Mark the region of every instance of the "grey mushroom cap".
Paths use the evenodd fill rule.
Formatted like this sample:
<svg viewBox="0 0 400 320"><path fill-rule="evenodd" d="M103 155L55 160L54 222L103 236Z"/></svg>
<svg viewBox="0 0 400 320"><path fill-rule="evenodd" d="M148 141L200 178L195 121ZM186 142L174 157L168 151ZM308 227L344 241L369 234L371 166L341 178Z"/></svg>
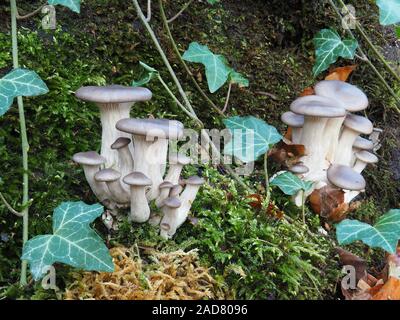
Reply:
<svg viewBox="0 0 400 320"><path fill-rule="evenodd" d="M193 160L189 157L185 155L181 154L172 154L169 158L169 163L172 164L176 164L187 165L191 163L192 161Z"/></svg>
<svg viewBox="0 0 400 320"><path fill-rule="evenodd" d="M115 149L114 150L123 148L124 147L125 147L131 143L131 139L124 137L120 137L111 145L111 149Z"/></svg>
<svg viewBox="0 0 400 320"><path fill-rule="evenodd" d="M348 114L344 122L344 126L362 134L371 134L373 130L373 126L372 122L368 119L364 117L357 115L352 114Z"/></svg>
<svg viewBox="0 0 400 320"><path fill-rule="evenodd" d="M82 165L100 165L105 163L106 159L94 151L91 151L87 152L81 152L74 155L72 159L75 162Z"/></svg>
<svg viewBox="0 0 400 320"><path fill-rule="evenodd" d="M309 172L309 168L307 166L300 164L296 164L298 165L293 165L290 169L291 172L297 174L304 174Z"/></svg>
<svg viewBox="0 0 400 320"><path fill-rule="evenodd" d="M169 189L167 188L171 189L174 185L171 182L167 181L162 182L159 186L160 189Z"/></svg>
<svg viewBox="0 0 400 320"><path fill-rule="evenodd" d="M366 182L362 175L358 173L349 166L339 165L331 165L327 172L327 176L330 183L340 188L348 190L359 191L365 189Z"/></svg>
<svg viewBox="0 0 400 320"><path fill-rule="evenodd" d="M339 101L333 99L320 96L311 95L309 96L301 97L297 99L291 104L290 109L293 112L300 115L315 117L328 118L342 117L346 115L346 111Z"/></svg>
<svg viewBox="0 0 400 320"><path fill-rule="evenodd" d="M355 155L357 159L358 159L363 162L368 163L377 163L378 161L378 157L370 152L364 150L364 151L357 152Z"/></svg>
<svg viewBox="0 0 400 320"><path fill-rule="evenodd" d="M281 117L281 121L285 124L291 127L295 128L299 128L303 127L304 123L304 116L299 114L294 113L294 112L289 111L284 113L283 113Z"/></svg>
<svg viewBox="0 0 400 320"><path fill-rule="evenodd" d="M132 102L147 101L151 99L152 95L151 91L146 88L138 87L137 88L118 85L111 85L109 86L91 86L83 87L76 91L75 96L81 100L86 101L106 104L111 103L123 103Z"/></svg>
<svg viewBox="0 0 400 320"><path fill-rule="evenodd" d="M180 195L179 194L183 191L183 187L180 185L175 185L171 188L170 192L170 196L172 197L176 197Z"/></svg>
<svg viewBox="0 0 400 320"><path fill-rule="evenodd" d="M148 137L159 137L167 139L176 140L180 139L183 135L183 124L180 122L175 120L161 119L134 119L130 118L128 119L123 119L117 122L116 127L119 130L128 133L136 135L140 135Z"/></svg>
<svg viewBox="0 0 400 320"><path fill-rule="evenodd" d="M151 186L153 181L144 174L140 172L134 172L128 175L123 178L123 182L129 185L134 186Z"/></svg>
<svg viewBox="0 0 400 320"><path fill-rule="evenodd" d="M121 173L113 169L105 169L97 172L94 177L96 181L103 182L112 182L120 179L121 177Z"/></svg>
<svg viewBox="0 0 400 320"><path fill-rule="evenodd" d="M361 137L357 137L353 145L354 148L356 148L364 150L372 150L374 146L373 142L367 139Z"/></svg>
<svg viewBox="0 0 400 320"><path fill-rule="evenodd" d="M180 200L178 198L174 197L170 197L168 198L167 198L163 201L163 205L172 208L179 208L182 204Z"/></svg>
<svg viewBox="0 0 400 320"><path fill-rule="evenodd" d="M205 182L206 181L202 178L198 176L192 176L185 180L185 183L189 185L203 185Z"/></svg>
<svg viewBox="0 0 400 320"><path fill-rule="evenodd" d="M320 82L316 85L314 89L316 94L322 96L331 98L339 100L344 106L347 110L352 112L359 111L366 109L369 103L368 99L364 92L356 86L343 81L335 80L325 80Z"/></svg>

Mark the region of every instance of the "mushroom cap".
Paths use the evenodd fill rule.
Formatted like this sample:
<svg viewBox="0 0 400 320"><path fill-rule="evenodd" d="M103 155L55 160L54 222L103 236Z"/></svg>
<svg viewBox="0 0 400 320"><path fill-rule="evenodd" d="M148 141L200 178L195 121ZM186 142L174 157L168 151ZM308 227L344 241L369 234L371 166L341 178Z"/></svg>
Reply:
<svg viewBox="0 0 400 320"><path fill-rule="evenodd" d="M371 134L373 130L373 126L372 122L368 119L362 116L352 114L348 114L344 122L344 126L357 132L364 134Z"/></svg>
<svg viewBox="0 0 400 320"><path fill-rule="evenodd" d="M163 201L163 205L172 208L179 208L182 204L180 200L178 198L174 197L170 197L168 198L167 198Z"/></svg>
<svg viewBox="0 0 400 320"><path fill-rule="evenodd" d="M179 194L183 191L183 187L182 186L178 184L179 185L175 185L171 188L170 193L170 197L175 197L179 196Z"/></svg>
<svg viewBox="0 0 400 320"><path fill-rule="evenodd" d="M193 176L189 177L189 178L185 180L185 183L189 185L203 185L205 182L206 181L202 178L198 176Z"/></svg>
<svg viewBox="0 0 400 320"><path fill-rule="evenodd" d="M159 186L159 189L169 189L167 188L171 189L174 185L171 182L167 181L162 182Z"/></svg>
<svg viewBox="0 0 400 320"><path fill-rule="evenodd" d="M112 182L120 179L121 177L121 173L113 169L104 169L97 172L94 177L96 181L103 182Z"/></svg>
<svg viewBox="0 0 400 320"><path fill-rule="evenodd" d="M326 118L330 118L341 117L345 116L346 110L339 101L329 98L320 96L312 95L297 98L291 105L290 110L295 113L306 116Z"/></svg>
<svg viewBox="0 0 400 320"><path fill-rule="evenodd" d="M363 151L357 152L355 155L357 159L363 162L368 163L377 163L378 161L378 157L372 153L364 150Z"/></svg>
<svg viewBox="0 0 400 320"><path fill-rule="evenodd" d="M90 151L88 152L83 152L77 153L73 156L72 160L77 163L83 165L92 165L92 166L104 164L106 161L106 159L94 151Z"/></svg>
<svg viewBox="0 0 400 320"><path fill-rule="evenodd" d="M87 101L106 104L109 103L123 103L132 102L147 101L151 99L152 95L151 91L146 88L138 87L137 88L118 85L111 85L109 86L92 86L82 87L76 91L75 96L83 101Z"/></svg>
<svg viewBox="0 0 400 320"><path fill-rule="evenodd" d="M307 166L300 164L295 164L297 165L293 165L289 170L293 173L298 174L304 174L308 172L309 172L309 168Z"/></svg>
<svg viewBox="0 0 400 320"><path fill-rule="evenodd" d="M183 136L183 130L184 128L182 123L178 121L174 120L162 119L135 119L130 118L126 119L123 119L117 122L116 127L118 130L136 135L140 135L148 137L159 137L167 139L171 139L177 140Z"/></svg>
<svg viewBox="0 0 400 320"><path fill-rule="evenodd" d="M327 177L330 183L340 188L348 190L352 190L357 191L365 189L366 182L362 175L358 173L349 166L339 165L331 165L327 172Z"/></svg>
<svg viewBox="0 0 400 320"><path fill-rule="evenodd" d="M144 174L140 172L132 172L132 173L128 175L123 178L123 182L129 185L134 186L148 186L152 185L152 180L149 178Z"/></svg>
<svg viewBox="0 0 400 320"><path fill-rule="evenodd" d="M284 113L283 113L281 117L281 121L285 124L291 127L295 128L299 128L303 127L304 123L304 116L299 114L294 113L294 112L289 111Z"/></svg>
<svg viewBox="0 0 400 320"><path fill-rule="evenodd" d="M189 157L183 154L176 153L171 155L170 155L169 159L169 163L172 164L176 164L187 165L191 163L192 161L193 160Z"/></svg>
<svg viewBox="0 0 400 320"><path fill-rule="evenodd" d="M317 95L339 100L344 106L347 110L352 112L359 111L366 109L369 103L368 99L364 92L356 86L343 81L335 80L325 80L320 82L316 85L314 89Z"/></svg>
<svg viewBox="0 0 400 320"><path fill-rule="evenodd" d="M354 148L356 148L364 150L372 150L374 146L373 142L367 139L363 138L359 136L358 136L355 141L353 145Z"/></svg>
<svg viewBox="0 0 400 320"><path fill-rule="evenodd" d="M120 137L111 145L111 149L120 149L124 147L125 147L131 143L131 139L124 137Z"/></svg>

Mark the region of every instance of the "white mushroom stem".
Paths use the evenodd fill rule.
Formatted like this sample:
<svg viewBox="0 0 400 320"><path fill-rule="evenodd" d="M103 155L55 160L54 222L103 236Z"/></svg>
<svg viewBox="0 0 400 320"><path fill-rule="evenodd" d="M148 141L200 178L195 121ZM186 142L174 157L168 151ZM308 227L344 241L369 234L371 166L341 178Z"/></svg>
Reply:
<svg viewBox="0 0 400 320"><path fill-rule="evenodd" d="M117 203L122 204L128 204L131 200L130 193L129 193L122 187L122 183L120 179L118 179L118 180L110 182L106 182L106 184L109 190L112 197Z"/></svg>
<svg viewBox="0 0 400 320"><path fill-rule="evenodd" d="M175 221L174 226L175 227L173 234L174 234L179 227L185 222L187 218L193 202L194 201L199 190L201 186L202 185L191 185L187 184L184 190L180 196L179 198L182 204L179 208L175 217Z"/></svg>
<svg viewBox="0 0 400 320"><path fill-rule="evenodd" d="M82 165L84 171L85 177L89 185L93 192L100 201L111 200L112 197L110 193L106 184L107 183L96 181L94 177L96 173L100 170L100 166L96 165Z"/></svg>
<svg viewBox="0 0 400 320"><path fill-rule="evenodd" d="M345 127L343 130L339 140L339 144L334 158L334 163L340 165L344 165L348 166L351 165L352 158L353 154L352 149L353 149L353 145L356 139L359 135L360 133L349 128Z"/></svg>
<svg viewBox="0 0 400 320"><path fill-rule="evenodd" d="M167 175L166 174L165 180L170 182L175 185L179 184L179 181L182 170L184 166L183 164L177 163L170 163L170 164Z"/></svg>
<svg viewBox="0 0 400 320"><path fill-rule="evenodd" d="M100 110L100 114L102 129L102 134L101 155L107 160L106 165L107 168L113 167L117 165L118 161L118 151L111 149L111 145L120 137L129 137L129 134L120 131L115 128L116 124L119 120L130 117L130 110L134 102L128 102L130 103L110 104L98 104Z"/></svg>
<svg viewBox="0 0 400 320"><path fill-rule="evenodd" d="M149 172L148 176L153 182L151 189L147 192L147 197L149 200L153 200L157 198L160 193L159 186L163 181L163 177L166 169L168 150L168 145L169 141L166 139L158 137L155 142L151 145L149 153L150 153L149 164Z"/></svg>
<svg viewBox="0 0 400 320"><path fill-rule="evenodd" d="M345 117L339 117L337 118L330 118L327 123L323 138L323 140L326 146L325 153L325 157L328 162L331 163L334 161L335 154L338 147L340 134Z"/></svg>
<svg viewBox="0 0 400 320"><path fill-rule="evenodd" d="M162 207L163 217L160 223L160 236L165 239L170 239L175 234L177 229L179 228L178 223L181 220L177 218L179 213L178 212L179 208L171 208L166 206ZM185 217L185 219L181 224L187 219Z"/></svg>
<svg viewBox="0 0 400 320"><path fill-rule="evenodd" d="M161 208L163 205L164 200L168 198L171 188L161 188L160 191L159 195L156 200L155 203L158 208Z"/></svg>
<svg viewBox="0 0 400 320"><path fill-rule="evenodd" d="M299 144L301 140L302 130L304 128L298 127L299 128L291 127L292 133L292 143L295 144Z"/></svg>
<svg viewBox="0 0 400 320"><path fill-rule="evenodd" d="M118 154L118 165L116 169L120 172L121 172L121 176L123 177L133 172L134 168L134 164L131 151L129 145L126 146L117 150ZM124 183L121 180L121 184L124 190L129 193L129 186Z"/></svg>
<svg viewBox="0 0 400 320"><path fill-rule="evenodd" d="M325 150L324 143L325 143L322 139L324 132L328 119L319 117L305 116L305 122L303 127L302 132L300 143L304 145L306 152L306 156L304 156L300 159L306 167L310 168L310 172L305 175L305 178L310 181L319 181L324 175L323 170L327 168L328 164L325 159Z"/></svg>
<svg viewBox="0 0 400 320"><path fill-rule="evenodd" d="M131 191L131 213L130 217L133 222L142 223L146 222L149 219L150 215L150 210L146 196L146 190L144 186L132 186L130 187Z"/></svg>
<svg viewBox="0 0 400 320"><path fill-rule="evenodd" d="M344 199L344 203L349 203L355 198L363 191L357 191L345 190Z"/></svg>

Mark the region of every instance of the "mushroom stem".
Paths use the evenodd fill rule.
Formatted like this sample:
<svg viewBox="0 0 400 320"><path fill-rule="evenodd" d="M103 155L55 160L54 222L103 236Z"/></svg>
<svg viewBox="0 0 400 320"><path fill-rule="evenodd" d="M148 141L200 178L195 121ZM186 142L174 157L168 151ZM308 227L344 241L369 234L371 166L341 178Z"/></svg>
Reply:
<svg viewBox="0 0 400 320"><path fill-rule="evenodd" d="M329 119L327 123L325 133L324 131L323 142L324 140L326 144L325 155L325 159L331 164L334 160L339 143L339 139L343 123L345 119L345 117L341 117L339 118L333 118Z"/></svg>
<svg viewBox="0 0 400 320"><path fill-rule="evenodd" d="M100 171L100 166L96 165L82 165L84 171L85 177L89 185L93 192L100 201L102 202L106 200L112 200L109 198L112 198L107 186L104 182L100 182L96 181L94 177L95 177L96 173Z"/></svg>
<svg viewBox="0 0 400 320"><path fill-rule="evenodd" d="M113 167L117 165L119 161L118 156L118 152L111 149L111 145L120 137L129 137L129 134L122 132L117 130L115 126L118 121L125 118L129 118L130 114L130 110L134 102L129 102L127 103L112 103L106 104L98 103L101 115L100 114L102 128L102 132L101 155L107 160L106 167Z"/></svg>
<svg viewBox="0 0 400 320"><path fill-rule="evenodd" d="M302 130L303 128L300 127L298 128L291 127L292 133L292 143L295 144L299 144L301 140Z"/></svg>
<svg viewBox="0 0 400 320"><path fill-rule="evenodd" d="M118 180L110 182L106 182L108 188L113 198L113 199L120 204L128 204L130 201L130 193L129 193L122 187L121 180Z"/></svg>
<svg viewBox="0 0 400 320"><path fill-rule="evenodd" d="M339 144L334 159L334 163L337 164L349 166L351 163L353 152L352 153L353 145L357 137L358 137L360 133L349 128L345 127L341 135L339 140Z"/></svg>
<svg viewBox="0 0 400 320"><path fill-rule="evenodd" d="M353 170L354 170L359 173L362 173L365 168L366 168L367 164L367 163L362 161L358 159L355 164L353 168Z"/></svg>
<svg viewBox="0 0 400 320"><path fill-rule="evenodd" d="M146 222L149 219L150 215L150 210L146 196L146 190L144 186L131 186L131 211L130 218L133 222L142 223Z"/></svg>

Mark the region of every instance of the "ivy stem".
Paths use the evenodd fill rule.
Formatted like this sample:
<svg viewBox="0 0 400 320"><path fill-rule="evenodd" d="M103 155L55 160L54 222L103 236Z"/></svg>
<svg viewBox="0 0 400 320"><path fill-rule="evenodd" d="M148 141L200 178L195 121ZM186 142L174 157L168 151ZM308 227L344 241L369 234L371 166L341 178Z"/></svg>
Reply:
<svg viewBox="0 0 400 320"><path fill-rule="evenodd" d="M216 104L212 101L200 86L194 77L190 69L186 63L183 59L180 52L174 39L168 23L163 4L162 0L159 0L160 12L162 21L167 32L168 37L171 43L173 49L178 59L182 65L189 76L195 87L201 95L218 114L224 117L225 117L224 112L218 108Z"/></svg>
<svg viewBox="0 0 400 320"><path fill-rule="evenodd" d="M227 94L225 104L223 109L222 112L225 113L227 109L229 104L230 98L232 88L232 84L230 81Z"/></svg>
<svg viewBox="0 0 400 320"><path fill-rule="evenodd" d="M22 205L23 209L21 213L23 220L23 244L25 244L28 240L29 204L29 195L28 156L29 146L28 142L26 124L24 106L22 97L18 95L17 100L19 114L20 130L22 153L23 175L23 194ZM17 26L17 9L16 0L10 0L11 10L11 17L12 51L13 65L14 69L19 68L18 49ZM27 284L27 261L22 261L21 271L20 284L24 286Z"/></svg>
<svg viewBox="0 0 400 320"><path fill-rule="evenodd" d="M193 1L194 0L190 0L190 1L186 3L176 15L166 21L169 23L172 23L174 21L189 7Z"/></svg>
<svg viewBox="0 0 400 320"><path fill-rule="evenodd" d="M381 73L380 73L361 48L360 45L357 50L358 50L361 56L361 60L367 63L374 72L378 77L381 82L386 88L388 91L394 98L396 100L397 106L392 106L390 107L394 108L397 113L400 113L400 99L399 97L394 91L385 79ZM339 19L343 19L339 9L336 5L333 0L328 0L331 5L336 13ZM356 38L354 34L351 30L349 26L347 24L346 30L350 36L354 39L356 39Z"/></svg>
<svg viewBox="0 0 400 320"><path fill-rule="evenodd" d="M389 72L400 82L400 75L392 68L388 62L377 48L372 42L370 38L369 38L361 24L355 18L350 11L348 13L355 22L356 20L355 26L357 30L361 35L368 45L371 48L378 58L384 65ZM347 8L345 4L342 0L338 0L340 4L344 9Z"/></svg>
<svg viewBox="0 0 400 320"><path fill-rule="evenodd" d="M265 181L266 195L266 199L265 203L266 207L268 207L270 202L271 195L270 188L269 180L268 167L268 153L267 151L264 155L264 167Z"/></svg>
<svg viewBox="0 0 400 320"><path fill-rule="evenodd" d="M20 15L18 11L18 9L16 9L16 18L19 20L24 20L36 15L37 14L42 10L45 5L46 4L44 4L40 6L40 7L33 11L24 15Z"/></svg>
<svg viewBox="0 0 400 320"><path fill-rule="evenodd" d="M303 223L306 224L305 213L305 190L302 190L302 215Z"/></svg>
<svg viewBox="0 0 400 320"><path fill-rule="evenodd" d="M12 207L5 198L3 194L0 191L0 199L4 204L10 212L19 217L23 217L22 213L20 212L19 212Z"/></svg>

